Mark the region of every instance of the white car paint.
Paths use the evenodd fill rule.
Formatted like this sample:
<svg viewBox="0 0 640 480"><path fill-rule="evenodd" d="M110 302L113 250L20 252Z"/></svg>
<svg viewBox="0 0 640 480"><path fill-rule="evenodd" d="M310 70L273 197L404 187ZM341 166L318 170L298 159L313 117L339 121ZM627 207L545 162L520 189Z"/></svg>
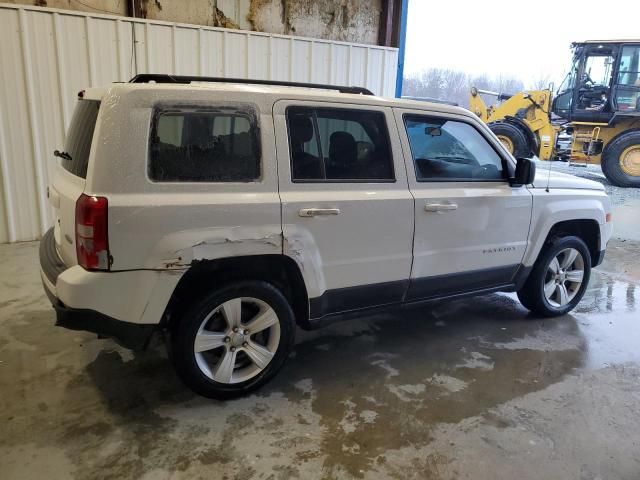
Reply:
<svg viewBox="0 0 640 480"><path fill-rule="evenodd" d="M291 105L349 108L381 112L385 114L391 137L397 137L392 109L387 107L369 106L331 102L318 102L283 100L276 103L273 108L278 153L279 187L282 204L283 235L287 242L286 254L292 256L299 265L307 286L308 295L313 298L322 295L325 290L407 279L411 270L413 233L413 199L407 187L406 171L398 142L391 143L396 181L389 183L293 183L291 177L289 143L285 115L286 108ZM339 215L307 217L300 216L300 209L323 208L338 209Z"/></svg>
<svg viewBox="0 0 640 480"><path fill-rule="evenodd" d="M533 185L534 188L546 188L548 182L554 189L583 189L599 191L605 191L604 187L601 183L560 172L555 172L548 169L548 163L544 162L538 162L537 165L538 166Z"/></svg>
<svg viewBox="0 0 640 480"><path fill-rule="evenodd" d="M525 186L513 187L506 180L497 182L418 182L412 163L411 151L406 129L400 128L400 138L407 164L409 187L416 200L415 217L414 259L411 275L412 279L521 264L526 249L532 206L532 196ZM493 137L487 135L482 123L475 116L446 114L444 118L466 122L476 127L507 161L511 161L499 142L495 142ZM395 112L397 124L403 126L403 114L438 116L442 115L415 109L397 108ZM433 212L426 209L433 204L455 205L455 210Z"/></svg>
<svg viewBox="0 0 640 480"><path fill-rule="evenodd" d="M50 197L60 223L56 225L55 245L68 269L59 276L56 285L44 285L69 308L89 308L114 318L135 323L158 323L178 282L194 261L262 254L287 255L298 264L309 298L317 298L330 289L452 273L520 263L532 266L551 227L560 220L591 219L599 222L603 249L611 234L611 224L604 221L612 206L599 184L566 175L552 174L548 193L546 172L540 169L533 186L512 187L506 182L480 184L417 184L403 124L397 118L404 110L462 118L473 123L512 166L515 162L489 129L469 111L447 105L295 88L223 84L212 85L116 84L105 89L87 89L84 98L101 98L102 102L92 146L86 183L75 179L58 165ZM250 105L259 117L263 170L259 181L248 183L153 183L147 176L146 164L152 108L160 102L206 105L237 104ZM283 113L286 105L319 104L379 110L386 114L397 182L386 184L296 184L291 182L286 124ZM76 199L82 193L108 197L109 246L113 261L110 272L87 272L75 260L74 212ZM458 203L458 211L430 215L424 212L424 203L429 200ZM338 216L306 218L299 215L300 208L340 208ZM481 254L484 249L510 247L494 255Z"/></svg>

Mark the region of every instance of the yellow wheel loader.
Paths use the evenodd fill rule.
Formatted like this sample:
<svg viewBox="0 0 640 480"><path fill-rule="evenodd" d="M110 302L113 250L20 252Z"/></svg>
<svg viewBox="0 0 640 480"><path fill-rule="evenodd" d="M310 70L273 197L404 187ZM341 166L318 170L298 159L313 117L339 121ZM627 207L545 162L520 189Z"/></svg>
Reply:
<svg viewBox="0 0 640 480"><path fill-rule="evenodd" d="M506 147L516 156L530 156L534 154L544 161L564 157L575 163L587 163L600 164L604 174L612 184L623 187L640 187L640 40L590 41L573 43L573 64L554 98L551 89L523 92L512 95L471 88L470 109L486 122ZM570 135L570 145L566 149L558 147L558 136L562 131ZM487 106L480 94L494 95L498 101L496 105Z"/></svg>

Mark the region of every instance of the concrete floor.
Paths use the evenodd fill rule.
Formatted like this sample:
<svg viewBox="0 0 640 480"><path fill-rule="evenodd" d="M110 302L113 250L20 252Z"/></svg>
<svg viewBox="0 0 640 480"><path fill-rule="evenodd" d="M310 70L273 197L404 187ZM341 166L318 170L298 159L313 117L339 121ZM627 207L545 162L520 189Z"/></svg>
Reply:
<svg viewBox="0 0 640 480"><path fill-rule="evenodd" d="M37 243L0 246L0 473L2 479L214 478L237 479L333 478L398 479L640 479L640 288L640 241L618 237L610 243L605 263L594 272L587 295L573 314L550 320L529 315L512 295L495 294L337 324L315 333L299 332L295 353L273 382L254 395L226 403L207 400L191 394L178 381L161 347L135 356L106 340L53 327L54 316L38 281ZM616 205L624 218L640 220L636 192ZM621 231L640 231L626 220L620 223Z"/></svg>

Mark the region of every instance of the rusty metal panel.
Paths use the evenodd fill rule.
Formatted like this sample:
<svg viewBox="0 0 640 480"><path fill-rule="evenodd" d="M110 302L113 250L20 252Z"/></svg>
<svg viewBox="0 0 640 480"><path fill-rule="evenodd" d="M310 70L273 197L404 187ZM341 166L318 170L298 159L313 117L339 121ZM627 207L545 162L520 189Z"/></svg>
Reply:
<svg viewBox="0 0 640 480"><path fill-rule="evenodd" d="M146 20L73 11L5 4L0 4L0 69L2 76L0 83L0 242L32 240L40 237L52 222L52 214L46 198L46 189L55 160L51 152L63 145L65 130L70 121L78 91L90 86L98 86L117 81L126 81L137 73L168 73L342 84L364 86L381 95L393 96L397 63L397 49L314 39ZM235 20L244 29L251 26L241 13L248 8L249 0L224 0L224 12L236 12Z"/></svg>

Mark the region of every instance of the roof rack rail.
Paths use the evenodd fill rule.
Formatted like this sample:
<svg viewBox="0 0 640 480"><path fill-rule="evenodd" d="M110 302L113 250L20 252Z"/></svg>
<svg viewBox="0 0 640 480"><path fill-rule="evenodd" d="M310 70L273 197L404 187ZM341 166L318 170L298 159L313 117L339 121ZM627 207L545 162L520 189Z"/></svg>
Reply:
<svg viewBox="0 0 640 480"><path fill-rule="evenodd" d="M342 93L370 95L374 95L371 91L363 87L356 87L331 85L311 83L294 82L271 80L246 79L214 77L159 74L138 74L131 79L128 83L147 83L151 82L164 83L187 84L193 82L233 83L263 85L284 86L331 90L336 90Z"/></svg>

